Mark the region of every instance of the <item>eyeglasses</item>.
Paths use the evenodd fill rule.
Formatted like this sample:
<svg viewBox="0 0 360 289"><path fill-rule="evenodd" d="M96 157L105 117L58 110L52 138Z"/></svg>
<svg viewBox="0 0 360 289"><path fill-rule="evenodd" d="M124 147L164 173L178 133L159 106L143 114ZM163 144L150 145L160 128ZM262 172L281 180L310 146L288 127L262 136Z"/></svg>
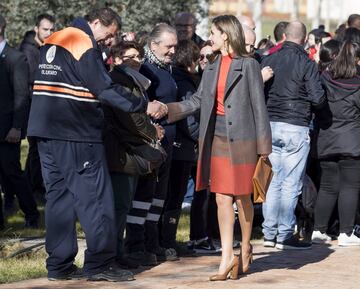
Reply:
<svg viewBox="0 0 360 289"><path fill-rule="evenodd" d="M200 54L199 60L202 61L206 58L208 61L209 61L212 55L213 54Z"/></svg>

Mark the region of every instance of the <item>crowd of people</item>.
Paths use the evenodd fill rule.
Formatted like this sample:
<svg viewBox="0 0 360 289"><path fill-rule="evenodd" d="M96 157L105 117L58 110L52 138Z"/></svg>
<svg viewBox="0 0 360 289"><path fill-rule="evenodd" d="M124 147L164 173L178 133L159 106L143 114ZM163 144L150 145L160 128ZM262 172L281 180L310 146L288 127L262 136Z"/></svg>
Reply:
<svg viewBox="0 0 360 289"><path fill-rule="evenodd" d="M210 276L210 282L237 278L249 270L253 259L251 240L254 216L252 177L259 158L270 159L273 175L262 209L263 246L282 250L311 249L312 243L325 243L337 238L338 246L360 246L360 238L355 228L358 223L360 178L360 15L354 14L332 34L322 26L307 33L305 25L300 21L281 21L274 28L275 44L268 37L256 42L255 25L251 17L223 15L212 18L208 41L204 40L195 33L197 23L195 15L188 12L179 12L172 23L157 23L150 32L120 32L122 23L120 16L109 7L90 11L85 17L75 18L69 27L54 32L55 18L47 14L38 15L33 30L26 32L19 50L9 46L5 37L6 21L0 14L0 183L4 198L4 213L11 214L15 195L25 218L24 228L38 228L40 216L35 201L36 196L44 196L48 280L86 279L90 280L125 281L135 280L131 269L141 266L154 266L163 261L177 261L179 257L222 252L217 274ZM190 236L187 245L177 243L176 236L184 198L190 178L196 183L190 213ZM307 226L300 227L298 208L303 207L300 196L310 182L303 182L306 174L314 185L317 197L305 211ZM73 263L77 252L76 223L78 219L84 232L87 244L83 269ZM24 173L20 164L20 144L26 136L30 145ZM241 240L240 254L235 254L234 229L236 216L240 224ZM0 231L6 227L0 195ZM332 231L334 222L338 224L337 232ZM220 236L220 246L213 242Z"/></svg>

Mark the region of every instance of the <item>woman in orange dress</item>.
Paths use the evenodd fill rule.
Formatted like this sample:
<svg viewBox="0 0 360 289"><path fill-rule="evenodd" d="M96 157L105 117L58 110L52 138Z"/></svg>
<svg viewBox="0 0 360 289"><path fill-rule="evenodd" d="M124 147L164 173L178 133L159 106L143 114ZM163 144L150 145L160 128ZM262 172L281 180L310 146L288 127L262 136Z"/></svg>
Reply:
<svg viewBox="0 0 360 289"><path fill-rule="evenodd" d="M246 51L243 29L237 18L231 15L222 15L213 19L210 38L213 52L218 54L214 61L208 64L204 71L200 85L196 93L188 100L178 103L168 104L169 114L167 119L171 122L179 120L200 109L199 153L196 190L207 189L216 194L222 250L221 260L217 274L210 277L211 281L227 280L228 276L233 279L238 279L238 273L246 272L252 260L252 247L250 243L253 217L253 207L251 199L251 194L253 190L252 179L258 157L267 157L271 150L271 130L264 98L263 83L259 64ZM234 201L236 202L242 235L242 242L241 253L239 257L234 256L233 247L233 232L235 220L233 206Z"/></svg>

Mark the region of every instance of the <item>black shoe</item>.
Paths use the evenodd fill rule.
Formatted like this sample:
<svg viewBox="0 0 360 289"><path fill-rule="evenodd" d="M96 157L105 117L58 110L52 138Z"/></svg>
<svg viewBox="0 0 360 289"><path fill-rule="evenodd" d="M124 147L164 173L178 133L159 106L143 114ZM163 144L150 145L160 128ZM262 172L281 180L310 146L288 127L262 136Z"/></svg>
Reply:
<svg viewBox="0 0 360 289"><path fill-rule="evenodd" d="M136 268L140 266L155 266L158 264L157 261L157 257L155 254L148 252L139 251L137 252L133 252L126 255L125 259L128 267L131 268Z"/></svg>
<svg viewBox="0 0 360 289"><path fill-rule="evenodd" d="M121 269L137 269L140 265L141 264L130 262L129 261L126 257L120 257L122 258L117 258L115 262Z"/></svg>
<svg viewBox="0 0 360 289"><path fill-rule="evenodd" d="M304 242L299 240L296 236L295 237L294 235L289 238L285 240L282 242L277 242L276 244L276 248L282 250L302 250L311 249L312 245L311 243Z"/></svg>
<svg viewBox="0 0 360 289"><path fill-rule="evenodd" d="M177 256L181 257L185 257L194 256L196 254L195 250L191 249L189 249L186 245L180 244L176 242L175 243L169 246L165 246L169 248L167 249L174 249L176 252Z"/></svg>
<svg viewBox="0 0 360 289"><path fill-rule="evenodd" d="M204 239L196 241L195 242L193 247L195 252L201 254L213 254L219 252L218 248L217 250L213 243L209 238L205 238L207 239Z"/></svg>
<svg viewBox="0 0 360 289"><path fill-rule="evenodd" d="M179 260L177 253L175 249L171 248L166 249L162 247L158 247L153 251L152 251L156 256L158 261L175 261Z"/></svg>
<svg viewBox="0 0 360 289"><path fill-rule="evenodd" d="M69 269L64 272L61 273L56 276L51 276L53 277L48 276L48 280L51 281L73 280L76 280L84 278L83 272L81 268L79 268L75 265L72 265Z"/></svg>
<svg viewBox="0 0 360 289"><path fill-rule="evenodd" d="M110 266L105 270L99 273L90 276L89 275L87 280L90 281L104 281L115 282L130 281L135 280L133 273L130 271L122 269L115 265L111 265L113 266Z"/></svg>
<svg viewBox="0 0 360 289"><path fill-rule="evenodd" d="M276 237L272 239L268 239L264 237L263 244L264 247L267 247L274 248L276 244Z"/></svg>

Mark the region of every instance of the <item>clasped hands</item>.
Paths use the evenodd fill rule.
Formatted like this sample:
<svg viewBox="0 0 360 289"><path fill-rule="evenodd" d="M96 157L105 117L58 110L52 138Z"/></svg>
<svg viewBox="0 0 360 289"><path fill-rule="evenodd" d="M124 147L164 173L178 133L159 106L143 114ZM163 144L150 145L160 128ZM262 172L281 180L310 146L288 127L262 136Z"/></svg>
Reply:
<svg viewBox="0 0 360 289"><path fill-rule="evenodd" d="M168 111L168 109L167 105L163 103L156 100L153 101L148 103L147 110L147 114L155 119L160 119L167 115Z"/></svg>

